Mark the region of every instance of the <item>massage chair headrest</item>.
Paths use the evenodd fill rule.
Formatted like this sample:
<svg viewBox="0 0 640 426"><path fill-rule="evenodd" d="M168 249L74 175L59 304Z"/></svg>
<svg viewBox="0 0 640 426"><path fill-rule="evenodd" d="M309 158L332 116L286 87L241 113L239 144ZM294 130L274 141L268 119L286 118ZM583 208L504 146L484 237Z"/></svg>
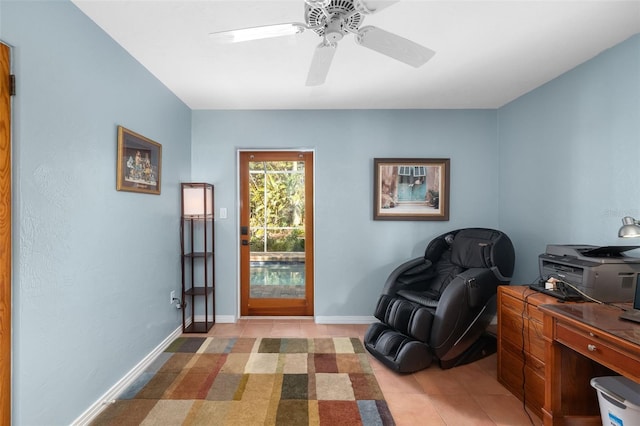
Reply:
<svg viewBox="0 0 640 426"><path fill-rule="evenodd" d="M451 250L451 263L466 269L473 268L497 268L500 275L510 278L513 273L515 258L514 249L511 241L507 235L500 231L483 228L467 228L446 233L434 239L427 247L424 257L433 263L437 262L446 250Z"/></svg>

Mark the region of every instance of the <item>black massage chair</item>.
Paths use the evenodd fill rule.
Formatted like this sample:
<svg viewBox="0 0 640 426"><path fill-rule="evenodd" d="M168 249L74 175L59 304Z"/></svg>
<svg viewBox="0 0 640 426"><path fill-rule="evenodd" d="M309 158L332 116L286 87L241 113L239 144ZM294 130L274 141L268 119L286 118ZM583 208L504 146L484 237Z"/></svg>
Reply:
<svg viewBox="0 0 640 426"><path fill-rule="evenodd" d="M424 256L405 262L394 270L387 279L375 311L375 316L379 321L370 326L364 337L365 346L369 352L389 368L400 373L410 373L429 367L435 358L443 369L471 362L495 351L495 338L487 338L486 329L496 314L497 285L509 283L513 273L515 257L513 245L508 236L498 230L479 228L468 228L445 233L428 243Z"/></svg>

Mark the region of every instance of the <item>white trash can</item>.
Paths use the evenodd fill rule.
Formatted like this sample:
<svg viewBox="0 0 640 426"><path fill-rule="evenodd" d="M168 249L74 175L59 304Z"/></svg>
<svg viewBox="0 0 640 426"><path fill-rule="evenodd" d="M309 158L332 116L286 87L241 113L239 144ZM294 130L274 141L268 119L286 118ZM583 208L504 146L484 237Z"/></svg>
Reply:
<svg viewBox="0 0 640 426"><path fill-rule="evenodd" d="M636 426L640 425L640 384L621 376L607 376L592 378L590 384L597 390L602 422L602 426Z"/></svg>

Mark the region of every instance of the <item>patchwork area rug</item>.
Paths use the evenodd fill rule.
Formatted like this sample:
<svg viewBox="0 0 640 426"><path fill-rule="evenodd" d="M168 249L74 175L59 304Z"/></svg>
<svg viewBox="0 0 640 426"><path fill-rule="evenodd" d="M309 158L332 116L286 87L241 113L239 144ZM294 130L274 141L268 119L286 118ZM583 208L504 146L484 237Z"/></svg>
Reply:
<svg viewBox="0 0 640 426"><path fill-rule="evenodd" d="M369 363L363 346L358 338L238 338L180 337L171 344L137 380L117 400L98 416L92 425L243 425L368 425L391 425L395 424Z"/></svg>

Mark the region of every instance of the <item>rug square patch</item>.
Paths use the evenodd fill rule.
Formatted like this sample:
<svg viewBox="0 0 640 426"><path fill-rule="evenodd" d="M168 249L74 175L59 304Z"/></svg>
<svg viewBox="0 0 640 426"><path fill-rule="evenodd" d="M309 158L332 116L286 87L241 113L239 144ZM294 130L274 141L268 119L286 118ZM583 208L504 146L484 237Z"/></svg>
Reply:
<svg viewBox="0 0 640 426"><path fill-rule="evenodd" d="M336 354L328 353L317 353L313 355L314 371L316 373L338 373L338 367L336 361Z"/></svg>
<svg viewBox="0 0 640 426"><path fill-rule="evenodd" d="M225 338L214 338L210 341L209 341L203 352L206 353L216 353L220 354L225 353L229 353L235 342L235 339Z"/></svg>
<svg viewBox="0 0 640 426"><path fill-rule="evenodd" d="M283 377L281 393L280 399L284 400L308 400L309 383L307 374L285 374Z"/></svg>
<svg viewBox="0 0 640 426"><path fill-rule="evenodd" d="M344 353L355 353L354 348L352 343L351 338L345 337L337 337L333 339L334 342L335 352L339 354Z"/></svg>
<svg viewBox="0 0 640 426"><path fill-rule="evenodd" d="M178 377L180 373L173 373L175 372L167 373L160 372L155 374L144 387L136 394L135 398L140 399L160 399L165 392L173 383Z"/></svg>
<svg viewBox="0 0 640 426"><path fill-rule="evenodd" d="M305 426L312 424L309 420L309 403L305 400L281 400L278 405L276 417L276 425L299 426Z"/></svg>
<svg viewBox="0 0 640 426"><path fill-rule="evenodd" d="M321 426L345 426L362 425L363 423L360 416L360 411L356 402L357 401L318 401L318 408Z"/></svg>
<svg viewBox="0 0 640 426"><path fill-rule="evenodd" d="M205 398L205 399L215 401L228 401L233 400L235 394L242 380L243 376L242 374L228 374L220 373L215 378Z"/></svg>
<svg viewBox="0 0 640 426"><path fill-rule="evenodd" d="M174 372L178 373L182 371L187 365L191 360L194 354L190 353L173 353L170 358L167 359L163 365L159 368L158 372L165 373L169 373Z"/></svg>
<svg viewBox="0 0 640 426"><path fill-rule="evenodd" d="M100 415L96 420L91 423L92 426L100 426L123 425L127 424L134 425L140 424L157 403L157 400L137 399L131 400L118 400L113 404L109 405Z"/></svg>
<svg viewBox="0 0 640 426"><path fill-rule="evenodd" d="M253 401L266 399L270 401L273 393L279 394L281 393L282 379L282 375L268 374L252 374L244 376L247 378L240 396L239 394L240 388L233 399L248 400L253 400Z"/></svg>
<svg viewBox="0 0 640 426"><path fill-rule="evenodd" d="M309 412L309 420L308 424L311 425L319 425L320 423L319 410L318 405L318 401L314 399L310 399L308 402Z"/></svg>
<svg viewBox="0 0 640 426"><path fill-rule="evenodd" d="M309 350L309 342L307 339L299 338L291 338L287 339L282 339L281 352L284 353L302 353L306 354Z"/></svg>
<svg viewBox="0 0 640 426"><path fill-rule="evenodd" d="M279 358L279 354L275 353L251 353L243 371L248 374L254 373L255 374L274 374L277 370L278 362Z"/></svg>
<svg viewBox="0 0 640 426"><path fill-rule="evenodd" d="M159 424L163 424L167 425L172 424L182 424L193 403L191 400L162 400L157 402L157 403L140 424L143 425L155 426Z"/></svg>
<svg viewBox="0 0 640 426"><path fill-rule="evenodd" d="M201 404L193 405L187 419L186 419L185 423L193 426L200 426L198 425L207 426L216 423L217 419L224 419L229 413L232 405L232 401L202 401Z"/></svg>
<svg viewBox="0 0 640 426"><path fill-rule="evenodd" d="M313 341L313 353L328 353L332 354L335 352L334 347L333 338L315 338Z"/></svg>
<svg viewBox="0 0 640 426"><path fill-rule="evenodd" d="M180 352L193 353L197 352L201 345L205 342L206 338L202 337L179 337L173 342L169 346L165 351L168 352Z"/></svg>
<svg viewBox="0 0 640 426"><path fill-rule="evenodd" d="M221 355L217 354L200 354L196 355L190 368L191 372L196 372L206 374L219 370L221 366Z"/></svg>
<svg viewBox="0 0 640 426"><path fill-rule="evenodd" d="M360 359L361 370L363 373L370 374L374 374L373 370L370 363L369 364L368 354L364 353L358 353L359 361Z"/></svg>
<svg viewBox="0 0 640 426"><path fill-rule="evenodd" d="M363 425L395 426L395 423L391 414L385 401L358 400L357 402Z"/></svg>
<svg viewBox="0 0 640 426"><path fill-rule="evenodd" d="M305 353L287 353L285 354L281 354L282 364L282 374L306 374L308 371L308 355Z"/></svg>
<svg viewBox="0 0 640 426"><path fill-rule="evenodd" d="M259 347L257 352L262 353L279 353L280 351L282 339L278 338L262 338L260 341Z"/></svg>
<svg viewBox="0 0 640 426"><path fill-rule="evenodd" d="M387 404L385 400L379 400L375 401L380 417L382 420L383 426L395 426L395 422Z"/></svg>
<svg viewBox="0 0 640 426"><path fill-rule="evenodd" d="M253 352L255 343L257 339L255 338L238 338L233 345L231 349L231 353L249 353Z"/></svg>
<svg viewBox="0 0 640 426"><path fill-rule="evenodd" d="M179 376L170 387L169 386L161 398L162 399L172 399L176 400L187 399L204 399L210 386L213 381L214 376L206 373L199 373L188 371L187 373Z"/></svg>
<svg viewBox="0 0 640 426"><path fill-rule="evenodd" d="M363 354L367 353L362 342L359 338L350 338L352 345L353 348L355 353L363 353Z"/></svg>
<svg viewBox="0 0 640 426"><path fill-rule="evenodd" d="M356 399L361 400L384 400L384 396L373 374L350 373L349 375L351 382L353 391Z"/></svg>
<svg viewBox="0 0 640 426"><path fill-rule="evenodd" d="M261 400L243 401L232 401L227 414L225 418L216 423L226 426L239 426L260 425L267 424L265 421L268 413L270 401L266 398Z"/></svg>
<svg viewBox="0 0 640 426"><path fill-rule="evenodd" d="M338 372L343 373L362 373L362 370L359 355L354 353L341 353L336 355L336 361Z"/></svg>
<svg viewBox="0 0 640 426"><path fill-rule="evenodd" d="M355 400L355 397L350 379L348 374L339 373L335 374L315 373L316 397L319 400Z"/></svg>
<svg viewBox="0 0 640 426"><path fill-rule="evenodd" d="M250 356L250 353L231 353L226 355L226 359L220 371L222 373L227 373L229 374L233 373L242 374L244 373L245 366Z"/></svg>

